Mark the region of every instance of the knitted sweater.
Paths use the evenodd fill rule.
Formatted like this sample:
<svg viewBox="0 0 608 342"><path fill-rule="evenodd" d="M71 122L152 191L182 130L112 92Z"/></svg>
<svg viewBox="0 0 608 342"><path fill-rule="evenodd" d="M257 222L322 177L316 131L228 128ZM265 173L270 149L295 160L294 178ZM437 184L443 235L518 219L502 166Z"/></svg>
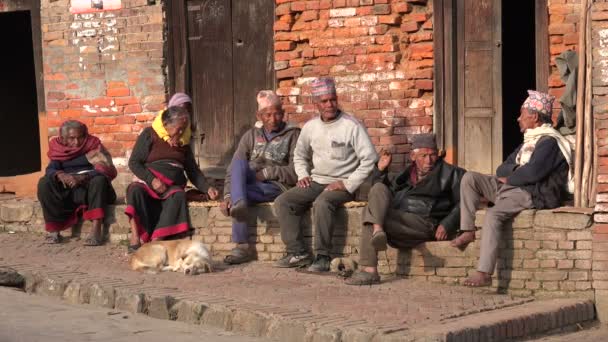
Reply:
<svg viewBox="0 0 608 342"><path fill-rule="evenodd" d="M370 174L377 159L377 153L366 131L365 127L354 118L346 113L340 112L337 119L327 122L322 121L320 117L315 118L307 122L302 129L294 153L294 164L296 173L299 179L310 176L316 182L320 184L329 184L336 181L343 181L348 192L354 193Z"/></svg>

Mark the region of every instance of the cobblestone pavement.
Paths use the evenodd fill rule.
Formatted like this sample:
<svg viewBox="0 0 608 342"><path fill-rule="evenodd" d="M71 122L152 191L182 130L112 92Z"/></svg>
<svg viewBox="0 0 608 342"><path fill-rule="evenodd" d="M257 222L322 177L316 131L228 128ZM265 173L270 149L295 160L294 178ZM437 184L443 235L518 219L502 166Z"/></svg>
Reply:
<svg viewBox="0 0 608 342"><path fill-rule="evenodd" d="M71 240L60 245L45 245L41 236L26 234L11 234L1 233L0 238L0 265L28 264L40 266L51 271L64 271L83 272L92 276L115 278L150 286L174 289L177 294L182 292L227 298L244 303L260 304L330 316L338 315L353 320L384 326L397 326L405 328L441 322L445 319L519 304L527 301L496 293L490 290L474 289L397 278L387 279L380 286L366 287L354 287L343 284L343 280L331 275L322 276L297 272L290 269L276 269L265 263L257 263L221 269L217 272L191 277L176 273L163 273L156 275L143 274L129 270L127 264L128 257L123 246L109 245L99 247L84 247L81 241Z"/></svg>
<svg viewBox="0 0 608 342"><path fill-rule="evenodd" d="M217 342L261 342L266 340L257 338L241 336L210 327L155 319L140 315L126 314L111 310L81 305L70 305L53 298L33 296L14 290L0 287L0 302L2 306L0 313L0 342L33 342L37 341L54 342L118 341L143 342L163 342L167 341L194 342L202 341Z"/></svg>

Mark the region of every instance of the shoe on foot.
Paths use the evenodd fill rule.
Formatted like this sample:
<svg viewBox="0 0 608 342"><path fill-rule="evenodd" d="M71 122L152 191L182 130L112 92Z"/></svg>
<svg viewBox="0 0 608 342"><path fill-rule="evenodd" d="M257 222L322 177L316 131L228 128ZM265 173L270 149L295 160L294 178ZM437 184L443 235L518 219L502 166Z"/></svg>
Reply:
<svg viewBox="0 0 608 342"><path fill-rule="evenodd" d="M310 265L311 261L310 255L306 253L297 255L295 254L288 254L284 257L276 261L273 266L275 267L282 268L304 267Z"/></svg>
<svg viewBox="0 0 608 342"><path fill-rule="evenodd" d="M380 277L378 273L373 273L362 271L357 271L349 278L345 280L345 284L350 285L371 285L380 283Z"/></svg>
<svg viewBox="0 0 608 342"><path fill-rule="evenodd" d="M313 263L309 266L307 270L310 272L328 272L330 269L331 258L329 256L323 255L317 255Z"/></svg>
<svg viewBox="0 0 608 342"><path fill-rule="evenodd" d="M238 221L246 221L247 219L248 203L244 200L238 200L237 202L232 205L229 212L230 212L230 216L237 220Z"/></svg>

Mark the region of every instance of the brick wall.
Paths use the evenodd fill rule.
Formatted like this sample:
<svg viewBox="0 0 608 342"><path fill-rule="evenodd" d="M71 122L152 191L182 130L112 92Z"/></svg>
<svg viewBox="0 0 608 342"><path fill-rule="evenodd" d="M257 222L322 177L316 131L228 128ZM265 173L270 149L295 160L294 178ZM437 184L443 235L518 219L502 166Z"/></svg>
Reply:
<svg viewBox="0 0 608 342"><path fill-rule="evenodd" d="M79 119L89 126L90 132L98 136L109 149L119 167L124 169L126 158L142 128L150 122L156 112L165 106L165 78L163 68L163 11L159 1L154 6L148 6L146 0L122 0L123 9L90 14L69 14L70 0L43 1L41 11L44 79L49 136L56 135L58 126L66 119Z"/></svg>
<svg viewBox="0 0 608 342"><path fill-rule="evenodd" d="M275 45L275 66L278 82L278 92L289 104L286 108L292 121L303 122L315 114L307 84L311 78L321 76L333 76L337 82L340 105L346 111L351 113L364 122L375 146L392 149L395 153L392 167L399 169L404 163L406 154L409 150L409 138L412 134L432 131L433 60L432 0L318 0L310 1L276 0Z"/></svg>
<svg viewBox="0 0 608 342"><path fill-rule="evenodd" d="M576 50L579 38L578 29L580 17L580 0L548 0L549 25L548 29L549 33L550 49L551 63L550 61L551 73L548 81L549 93L557 97L557 99L554 104L554 117L558 114L561 108L559 100L563 93L565 85L561 80L555 63L555 59L558 55L567 50Z"/></svg>
<svg viewBox="0 0 608 342"><path fill-rule="evenodd" d="M593 286L596 290L596 300L598 316L602 321L608 321L608 110L608 62L608 2L596 2L592 9L592 15L593 79L593 112L595 120L595 129L598 159L598 179L595 213L595 225L593 229Z"/></svg>
<svg viewBox="0 0 608 342"><path fill-rule="evenodd" d="M592 270L606 263L595 261L592 266L592 221L590 213L575 213L527 210L518 215L510 226L504 230L493 287L516 295L542 297L580 297L593 298L593 286L598 282L592 278ZM379 266L382 273L396 273L410 277L451 284L460 283L465 277L476 269L481 231L478 230L478 240L463 251L449 246L449 241L425 243L410 251L398 251L391 248L385 253L379 253ZM222 215L216 203L190 203L191 224L196 230L194 239L202 241L210 247L215 259L219 261L236 246L231 241L231 219ZM278 221L271 206L266 203L249 209L250 241L255 243L258 259L262 261L277 260L285 254L285 246L281 241ZM41 208L36 201L5 201L0 203L0 231L26 231L36 233L44 233ZM347 208L339 210L333 241L333 254L351 256L357 260L359 246L362 203L352 202L346 204ZM109 227L110 239L114 242L127 241L130 229L123 204L110 209L105 221ZM312 246L313 227L309 215L305 215L303 230L307 246ZM480 228L484 212L480 211L477 216L476 225ZM87 221L82 233L88 233L91 224Z"/></svg>

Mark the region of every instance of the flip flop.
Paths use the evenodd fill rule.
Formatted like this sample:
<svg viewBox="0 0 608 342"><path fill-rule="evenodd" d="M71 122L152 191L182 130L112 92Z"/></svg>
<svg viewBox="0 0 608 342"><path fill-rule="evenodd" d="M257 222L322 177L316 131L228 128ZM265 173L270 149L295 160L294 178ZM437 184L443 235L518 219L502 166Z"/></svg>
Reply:
<svg viewBox="0 0 608 342"><path fill-rule="evenodd" d="M100 246L103 244L101 240L93 236L90 236L86 238L83 245L86 246Z"/></svg>
<svg viewBox="0 0 608 342"><path fill-rule="evenodd" d="M492 283L492 279L491 277L483 279L479 278L480 279L475 279L478 277L474 276L470 276L472 277L467 278L463 283L464 286L471 287L483 287L490 286Z"/></svg>
<svg viewBox="0 0 608 342"><path fill-rule="evenodd" d="M387 250L388 246L387 245L387 238L386 233L382 230L381 230L374 232L371 239L371 243L375 250L378 251L383 251Z"/></svg>
<svg viewBox="0 0 608 342"><path fill-rule="evenodd" d="M50 244L58 244L62 242L62 236L58 233L52 233L48 235L47 235L45 239L45 243Z"/></svg>

